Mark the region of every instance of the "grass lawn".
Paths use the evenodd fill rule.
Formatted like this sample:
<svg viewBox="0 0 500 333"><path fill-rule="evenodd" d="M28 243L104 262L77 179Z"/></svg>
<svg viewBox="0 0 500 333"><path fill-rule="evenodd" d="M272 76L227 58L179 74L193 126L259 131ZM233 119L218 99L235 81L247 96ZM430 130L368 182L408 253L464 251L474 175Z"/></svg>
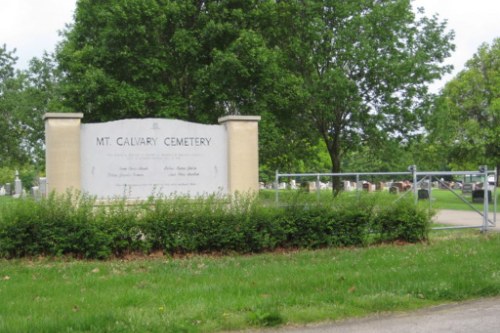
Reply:
<svg viewBox="0 0 500 333"><path fill-rule="evenodd" d="M448 190L432 189L432 192L430 206L434 209L440 209L463 210L472 211L473 209L465 203L453 193ZM260 198L264 201L270 204L275 202L275 191L265 190L260 192ZM297 191L283 190L279 192L280 201L288 200L295 195ZM329 200L332 195L330 190L320 190L320 200ZM455 192L465 198L468 202L472 203L472 199L471 194L462 195L461 190L456 190ZM500 212L500 190L497 188L497 212ZM357 195L356 192L343 192L342 196L349 196L354 199ZM483 203L474 203L473 206L477 209L482 212L483 208ZM309 196L313 200L317 198L317 192L310 192L312 193L303 194ZM421 200L419 204L429 207L429 200ZM489 206L489 211L493 213L493 201ZM412 193L408 193L407 195L412 195ZM359 192L365 194L367 192Z"/></svg>
<svg viewBox="0 0 500 333"><path fill-rule="evenodd" d="M448 190L443 190L433 189L432 192L431 206L435 209L441 209L464 210L473 210L473 209ZM472 203L472 199L471 194L462 195L460 190L455 192L461 195L466 198L468 202ZM477 209L482 212L483 210L483 204L479 203L474 203L473 206ZM500 199L500 190L497 189L497 212L499 211ZM489 205L489 211L493 213L493 201Z"/></svg>
<svg viewBox="0 0 500 333"><path fill-rule="evenodd" d="M500 258L495 254L500 252L500 234L494 233L483 234L471 230L433 232L430 243L410 245L387 245L364 248L333 249L243 256L171 258L163 257L135 260L87 261L35 259L31 260L0 260L0 332L211 332L264 326L332 320L390 311L403 311L441 303L500 294Z"/></svg>

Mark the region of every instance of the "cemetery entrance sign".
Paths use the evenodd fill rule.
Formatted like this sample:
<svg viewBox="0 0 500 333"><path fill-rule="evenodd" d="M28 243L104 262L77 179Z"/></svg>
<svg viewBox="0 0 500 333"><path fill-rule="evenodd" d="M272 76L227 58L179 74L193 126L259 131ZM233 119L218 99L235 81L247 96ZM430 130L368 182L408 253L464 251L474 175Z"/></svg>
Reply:
<svg viewBox="0 0 500 333"><path fill-rule="evenodd" d="M131 119L95 124L83 124L81 128L81 154L83 163L81 173L81 189L89 194L106 197L123 196L133 198L144 198L156 193L170 195L178 193L189 195L201 195L207 193L227 193L227 142L225 128L219 125L203 125L176 120L158 119Z"/></svg>
<svg viewBox="0 0 500 333"><path fill-rule="evenodd" d="M214 193L223 194L258 190L258 139L257 124L261 117L247 116L230 116L219 119L219 125L207 125L169 119L150 118L146 119L127 119L103 123L79 124L83 114L50 113L45 115L46 139L46 168L49 191L63 192L69 189L77 189L100 198L125 197L131 199L144 199L152 195L186 195L195 196Z"/></svg>

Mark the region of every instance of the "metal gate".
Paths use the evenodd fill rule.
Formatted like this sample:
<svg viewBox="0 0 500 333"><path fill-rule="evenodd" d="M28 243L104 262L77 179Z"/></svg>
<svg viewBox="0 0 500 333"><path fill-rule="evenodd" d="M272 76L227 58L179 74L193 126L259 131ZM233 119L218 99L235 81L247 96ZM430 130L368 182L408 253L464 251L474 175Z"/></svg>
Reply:
<svg viewBox="0 0 500 333"><path fill-rule="evenodd" d="M275 201L279 204L279 188L280 178L301 177L315 177L316 181L316 188L318 199L320 192L320 181L321 177L356 177L356 191L360 192L360 177L367 176L406 176L411 177L412 181L410 190L403 193L396 201L412 192L416 205L418 202L418 192L419 186L423 181L428 180L429 205L431 206L432 196L431 183L434 179L440 183L443 187L450 191L482 217L482 224L477 226L461 226L439 227L431 228L434 230L451 229L468 228L478 228L482 231L487 231L488 229L496 226L497 199L497 189L496 185L490 186L488 182L488 177L492 176L495 181L497 178L496 170L492 171L488 170L487 166L480 166L478 170L470 171L417 171L417 166L413 165L408 167L408 171L404 172L362 172L340 173L280 173L276 170L275 182L274 186L275 190ZM483 200L483 210L481 211L472 205L462 194L458 193L440 179L444 176L474 176L482 178ZM489 204L489 198L493 197L493 211L490 219ZM491 186L494 191L489 191Z"/></svg>

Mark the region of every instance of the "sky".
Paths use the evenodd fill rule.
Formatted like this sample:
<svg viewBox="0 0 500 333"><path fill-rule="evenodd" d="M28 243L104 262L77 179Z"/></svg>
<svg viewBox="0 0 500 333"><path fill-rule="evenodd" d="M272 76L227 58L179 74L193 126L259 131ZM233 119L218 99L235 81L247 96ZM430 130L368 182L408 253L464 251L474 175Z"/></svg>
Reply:
<svg viewBox="0 0 500 333"><path fill-rule="evenodd" d="M28 67L29 60L34 57L41 57L44 51L53 52L57 43L61 40L59 32L65 29L66 25L73 22L73 15L76 5L76 0L0 0L0 45L6 44L8 50L16 49L16 56L18 57L17 68L24 69ZM491 43L495 37L500 37L500 26L499 22L500 10L500 0L413 0L414 7L424 7L427 15L438 13L440 18L448 20L448 27L455 31L455 40L456 50L448 62L454 65L455 71L430 87L435 91L439 89L459 71L463 69L466 61L471 58L483 42Z"/></svg>

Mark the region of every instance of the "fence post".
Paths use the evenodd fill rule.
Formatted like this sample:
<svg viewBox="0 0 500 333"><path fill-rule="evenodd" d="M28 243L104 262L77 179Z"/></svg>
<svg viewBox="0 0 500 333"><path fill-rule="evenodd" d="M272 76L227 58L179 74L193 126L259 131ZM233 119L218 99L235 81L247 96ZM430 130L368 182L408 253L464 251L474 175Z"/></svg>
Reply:
<svg viewBox="0 0 500 333"><path fill-rule="evenodd" d="M274 185L275 189L275 202L277 206L279 203L279 186L278 188L279 180L279 175L278 170L276 170L275 177L275 181Z"/></svg>
<svg viewBox="0 0 500 333"><path fill-rule="evenodd" d="M320 176L318 173L316 176L316 189L317 201L321 200L320 199Z"/></svg>
<svg viewBox="0 0 500 333"><path fill-rule="evenodd" d="M360 188L359 184L360 178L359 179L359 174L356 174L356 194L358 201L359 199L359 188Z"/></svg>
<svg viewBox="0 0 500 333"><path fill-rule="evenodd" d="M418 203L418 195L417 176L417 167L416 165L412 165L407 169L412 172L413 184L414 200L416 206Z"/></svg>
<svg viewBox="0 0 500 333"><path fill-rule="evenodd" d="M488 199L489 201L488 194L488 189L489 185L488 180L488 170L487 165L484 165L479 167L479 171L482 173L483 177L483 189L484 193L483 204L483 223L482 232L486 232L488 229Z"/></svg>

